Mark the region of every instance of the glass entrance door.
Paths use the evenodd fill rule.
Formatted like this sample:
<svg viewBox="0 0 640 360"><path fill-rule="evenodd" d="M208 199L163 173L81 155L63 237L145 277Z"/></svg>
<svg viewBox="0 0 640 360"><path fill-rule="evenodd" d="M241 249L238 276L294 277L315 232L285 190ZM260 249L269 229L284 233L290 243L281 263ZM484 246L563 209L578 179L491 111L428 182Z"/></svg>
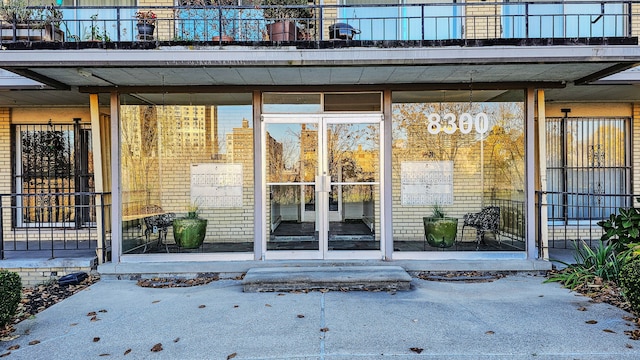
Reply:
<svg viewBox="0 0 640 360"><path fill-rule="evenodd" d="M262 137L265 181L264 222L266 229L266 259L375 258L381 257L381 166L381 115L366 115L332 116L322 115L270 116L264 115Z"/></svg>

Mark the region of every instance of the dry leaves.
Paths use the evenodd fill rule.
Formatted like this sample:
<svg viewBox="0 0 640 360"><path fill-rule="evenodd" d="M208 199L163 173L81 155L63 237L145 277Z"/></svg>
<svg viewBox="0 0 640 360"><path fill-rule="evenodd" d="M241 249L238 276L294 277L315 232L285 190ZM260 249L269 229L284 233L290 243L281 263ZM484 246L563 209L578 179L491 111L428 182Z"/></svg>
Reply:
<svg viewBox="0 0 640 360"><path fill-rule="evenodd" d="M36 345L40 343L40 341L38 340L33 340L29 342L28 345Z"/></svg>
<svg viewBox="0 0 640 360"><path fill-rule="evenodd" d="M126 350L123 355L129 355L127 354L131 353L132 349L131 350L130 348Z"/></svg>
<svg viewBox="0 0 640 360"><path fill-rule="evenodd" d="M158 352L163 350L162 345L161 343L159 343L155 344L151 349L151 352Z"/></svg>
<svg viewBox="0 0 640 360"><path fill-rule="evenodd" d="M595 320L588 320L586 321L585 322L585 323L590 324L597 324L597 321Z"/></svg>
<svg viewBox="0 0 640 360"><path fill-rule="evenodd" d="M99 342L100 340L100 338L98 337L94 337L93 340L93 342Z"/></svg>
<svg viewBox="0 0 640 360"><path fill-rule="evenodd" d="M319 330L322 332L328 332L329 330L329 328L328 327L324 327Z"/></svg>
<svg viewBox="0 0 640 360"><path fill-rule="evenodd" d="M229 360L235 358L237 355L237 353L233 352L235 353L230 354L227 356L227 360Z"/></svg>
<svg viewBox="0 0 640 360"><path fill-rule="evenodd" d="M143 287L160 288L183 287L187 287L203 285L210 283L210 282L219 280L219 274L208 274L191 279L179 278L162 278L156 277L148 279L141 279L137 281L137 285Z"/></svg>
<svg viewBox="0 0 640 360"><path fill-rule="evenodd" d="M411 347L410 350L418 354L420 354L424 349L416 347Z"/></svg>

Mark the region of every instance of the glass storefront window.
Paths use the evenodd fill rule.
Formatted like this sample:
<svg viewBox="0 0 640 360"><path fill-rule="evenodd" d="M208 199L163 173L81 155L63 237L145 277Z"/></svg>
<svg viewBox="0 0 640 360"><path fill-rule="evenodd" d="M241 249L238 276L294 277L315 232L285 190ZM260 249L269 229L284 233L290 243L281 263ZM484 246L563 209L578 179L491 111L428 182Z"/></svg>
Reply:
<svg viewBox="0 0 640 360"><path fill-rule="evenodd" d="M180 105L182 96L175 94L162 99L169 105L174 96L176 105L149 106L145 105L121 105L121 170L123 230L122 254L159 253L187 253L254 252L254 197L253 164L254 160L251 95L233 97L233 101L213 101L196 105ZM190 231L181 219L189 217L194 209L198 218L207 220L205 228L193 232L204 232L202 243L182 239Z"/></svg>
<svg viewBox="0 0 640 360"><path fill-rule="evenodd" d="M470 96L469 92L448 91L444 92L394 92L392 109L393 115L392 153L393 237L395 251L525 251L524 214L525 166L524 156L525 142L524 100L505 102L482 101L495 97L495 91L474 91L475 102L457 102ZM444 212L451 221L449 225L430 219L436 209ZM523 99L522 92L510 93L509 99ZM451 239L442 230L447 227L454 232Z"/></svg>

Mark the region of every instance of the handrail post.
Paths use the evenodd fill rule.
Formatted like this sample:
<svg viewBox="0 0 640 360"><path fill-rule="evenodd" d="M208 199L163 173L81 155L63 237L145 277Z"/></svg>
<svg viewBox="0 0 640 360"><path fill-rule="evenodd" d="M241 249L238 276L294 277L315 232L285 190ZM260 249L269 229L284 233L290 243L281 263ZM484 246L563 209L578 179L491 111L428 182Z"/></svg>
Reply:
<svg viewBox="0 0 640 360"><path fill-rule="evenodd" d="M101 245L102 249L101 254L101 259L100 263L102 264L106 262L106 237L105 220L105 216L104 205L105 207L104 198L104 193L102 192L98 195L100 195L100 200L101 222L102 224L101 229L102 229L100 235L102 239L102 243Z"/></svg>
<svg viewBox="0 0 640 360"><path fill-rule="evenodd" d="M525 38L528 39L529 39L529 3L525 3Z"/></svg>

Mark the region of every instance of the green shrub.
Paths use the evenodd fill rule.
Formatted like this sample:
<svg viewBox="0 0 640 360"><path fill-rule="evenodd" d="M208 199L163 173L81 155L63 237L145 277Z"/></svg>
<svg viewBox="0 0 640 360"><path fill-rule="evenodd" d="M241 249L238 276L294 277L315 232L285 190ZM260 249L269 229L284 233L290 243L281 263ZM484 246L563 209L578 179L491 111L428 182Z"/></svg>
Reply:
<svg viewBox="0 0 640 360"><path fill-rule="evenodd" d="M614 244L606 244L600 241L597 247L593 250L584 240L579 243L574 242L574 256L575 264L569 264L561 261L557 261L567 266L567 268L553 275L544 282L561 282L564 287L574 290L582 286L593 282L596 278L600 278L605 281L618 281L619 271L626 258L618 255L616 253Z"/></svg>
<svg viewBox="0 0 640 360"><path fill-rule="evenodd" d="M608 241L613 244L614 244L616 251L622 251L630 244L640 242L640 208L629 207L631 208L618 208L618 214L611 214L609 219L600 221L597 224L603 229L604 233L601 238L602 241ZM640 202L640 198L636 200Z"/></svg>
<svg viewBox="0 0 640 360"><path fill-rule="evenodd" d="M640 314L640 258L637 257L632 260L622 267L619 278L619 283L623 291L625 297L629 302L633 311L636 315Z"/></svg>
<svg viewBox="0 0 640 360"><path fill-rule="evenodd" d="M3 326L10 322L14 316L21 298L21 294L22 286L20 277L17 273L4 270L0 270L0 326Z"/></svg>

